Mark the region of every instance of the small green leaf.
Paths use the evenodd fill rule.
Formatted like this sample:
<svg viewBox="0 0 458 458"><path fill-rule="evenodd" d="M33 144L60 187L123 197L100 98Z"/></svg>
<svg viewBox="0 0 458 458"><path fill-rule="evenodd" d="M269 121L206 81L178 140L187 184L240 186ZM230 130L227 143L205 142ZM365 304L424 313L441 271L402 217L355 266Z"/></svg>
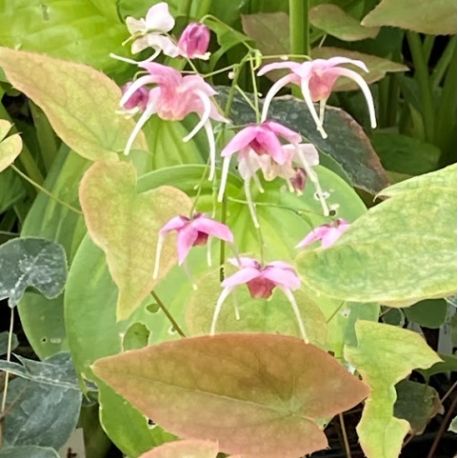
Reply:
<svg viewBox="0 0 458 458"><path fill-rule="evenodd" d="M425 300L417 303L403 310L407 318L411 322L416 323L423 327L434 329L438 328L445 322L447 315L447 302L443 299L433 299L429 300Z"/></svg>
<svg viewBox="0 0 458 458"><path fill-rule="evenodd" d="M117 85L105 75L88 66L52 58L45 55L13 50L6 48L0 48L0 64L11 84L26 95L43 110L56 133L69 147L82 156L91 160L115 158L115 154L123 150L134 124L117 113L121 92ZM146 150L144 137L140 136L136 143L136 148Z"/></svg>
<svg viewBox="0 0 458 458"><path fill-rule="evenodd" d="M192 440L185 440L172 442L161 446L150 451L142 455L140 458L184 458L182 457L191 458L215 458L218 454L218 443L209 441L190 439Z"/></svg>
<svg viewBox="0 0 458 458"><path fill-rule="evenodd" d="M438 414L443 414L443 408L438 393L433 387L408 380L403 380L396 385L396 393L397 397L394 409L394 416L398 418L407 420L410 423L411 433L418 435L423 433L429 421Z"/></svg>
<svg viewBox="0 0 458 458"><path fill-rule="evenodd" d="M59 458L58 454L54 449L46 447L35 446L30 446L6 447L0 450L0 458L55 458Z"/></svg>
<svg viewBox="0 0 458 458"><path fill-rule="evenodd" d="M356 331L358 347L345 347L345 357L358 371L371 389L371 393L365 404L362 417L357 429L358 434L362 448L368 458L397 458L401 450L403 440L410 428L409 423L394 416L393 410L396 399L395 384L407 377L414 368L428 368L440 360L436 353L429 347L420 335L408 330L389 325L360 320L356 325Z"/></svg>
<svg viewBox="0 0 458 458"><path fill-rule="evenodd" d="M173 187L161 187L138 195L136 188L137 182L135 169L131 163L112 161L105 161L93 164L83 177L80 188L80 200L89 234L95 243L104 250L111 275L118 288L117 315L119 321L128 318L131 314L150 293L157 281L153 279L154 263L159 229L171 218L177 215L190 213L191 201L185 194ZM176 250L173 238L169 236L162 252L161 261L161 275L163 276L176 263Z"/></svg>
<svg viewBox="0 0 458 458"><path fill-rule="evenodd" d="M0 270L2 274L0 281L0 300L7 298L10 308L18 304L27 288L32 287L48 298L57 297L63 290L67 274L67 269L65 252L59 244L43 239L30 237L13 239L0 246Z"/></svg>
<svg viewBox="0 0 458 458"><path fill-rule="evenodd" d="M406 306L426 298L443 297L455 291L456 287L456 223L455 166L443 170L402 182L385 190L382 194L392 197L371 209L354 223L335 245L328 249L309 249L298 256L298 268L306 285L315 290L337 299L359 302L376 302L392 306Z"/></svg>
<svg viewBox="0 0 458 458"><path fill-rule="evenodd" d="M133 323L127 330L123 337L122 344L124 350L126 351L145 347L148 343L150 332L144 324L140 323Z"/></svg>
<svg viewBox="0 0 458 458"><path fill-rule="evenodd" d="M452 420L449 426L448 431L454 432L456 435L457 431L457 417L455 416Z"/></svg>
<svg viewBox="0 0 458 458"><path fill-rule="evenodd" d="M457 9L455 0L442 0L428 1L408 0L382 0L362 21L363 26L389 26L398 27L416 32L434 35L456 34L456 19Z"/></svg>
<svg viewBox="0 0 458 458"><path fill-rule="evenodd" d="M322 30L328 34L344 41L354 41L363 40L369 38L374 38L378 35L379 27L365 27L360 24L358 20L351 16L338 6L333 4L319 4L309 10L309 16L311 24L315 27Z"/></svg>
<svg viewBox="0 0 458 458"><path fill-rule="evenodd" d="M1 172L11 165L20 153L22 149L22 140L19 134L14 134L6 138L5 138L12 125L9 121L0 119L0 172Z"/></svg>
<svg viewBox="0 0 458 458"><path fill-rule="evenodd" d="M218 441L221 451L236 454L295 458L327 447L326 437L316 422L321 418L333 416L354 406L368 395L367 387L343 368L337 361L325 352L296 338L271 334L228 333L216 335L182 339L98 360L93 367L94 373L146 415L180 437Z"/></svg>
<svg viewBox="0 0 458 458"><path fill-rule="evenodd" d="M8 330L0 333L0 356L2 356L6 354L7 353L9 334ZM12 339L11 351L15 351L13 350L18 347L19 343L16 334L13 333L12 338Z"/></svg>

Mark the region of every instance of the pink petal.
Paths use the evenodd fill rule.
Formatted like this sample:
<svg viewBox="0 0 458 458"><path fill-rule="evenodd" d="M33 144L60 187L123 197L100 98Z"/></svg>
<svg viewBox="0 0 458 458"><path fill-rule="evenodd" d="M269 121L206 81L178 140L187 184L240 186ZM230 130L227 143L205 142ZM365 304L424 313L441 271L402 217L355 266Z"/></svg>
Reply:
<svg viewBox="0 0 458 458"><path fill-rule="evenodd" d="M239 151L247 147L253 140L257 136L258 132L258 126L248 126L236 134L229 142L221 152L221 156L224 157L230 156Z"/></svg>
<svg viewBox="0 0 458 458"><path fill-rule="evenodd" d="M296 146L296 151L300 154L302 154L305 159L310 166L315 166L319 165L319 155L318 151L314 145L312 144L300 144Z"/></svg>
<svg viewBox="0 0 458 458"><path fill-rule="evenodd" d="M222 283L223 288L231 288L243 284L245 284L254 279L261 276L260 270L250 267L246 267L248 268L243 268L231 276L226 278Z"/></svg>
<svg viewBox="0 0 458 458"><path fill-rule="evenodd" d="M275 267L270 264L265 269L262 273L263 278L265 278L273 282L277 285L293 290L298 289L301 283L299 278L292 268L287 268Z"/></svg>
<svg viewBox="0 0 458 458"><path fill-rule="evenodd" d="M231 231L228 226L205 216L200 216L191 222L192 227L198 231L203 232L211 236L218 238L227 242L232 243L233 241L233 235Z"/></svg>
<svg viewBox="0 0 458 458"><path fill-rule="evenodd" d="M140 63L139 67L146 69L149 73L156 84L161 85L175 87L182 83L182 79L181 74L176 70L170 67L160 64L153 62L148 62L146 63Z"/></svg>
<svg viewBox="0 0 458 458"><path fill-rule="evenodd" d="M324 234L321 240L321 244L322 248L327 248L331 246L340 238L344 231L340 230L339 228L333 227L332 227Z"/></svg>
<svg viewBox="0 0 458 458"><path fill-rule="evenodd" d="M300 143L302 139L301 135L298 133L277 122L273 121L267 121L262 125L265 125L273 132L277 135L285 139L291 143Z"/></svg>
<svg viewBox="0 0 458 458"><path fill-rule="evenodd" d="M182 265L198 236L198 232L190 225L189 225L178 231L177 240L178 264Z"/></svg>
<svg viewBox="0 0 458 458"><path fill-rule="evenodd" d="M260 264L255 259L248 257L241 256L243 257L235 258L229 258L227 261L234 266L241 268L254 268L259 270L260 268Z"/></svg>
<svg viewBox="0 0 458 458"><path fill-rule="evenodd" d="M279 164L283 164L287 161L287 157L284 152L281 144L276 134L272 131L268 127L263 125L259 131L256 137L256 141L261 146L262 152L269 155Z"/></svg>
<svg viewBox="0 0 458 458"><path fill-rule="evenodd" d="M288 69L292 71L293 72L301 65L296 62L291 61L287 61L285 62L281 62L268 64L264 66L259 70L258 75L259 76L261 76L271 71L275 70Z"/></svg>
<svg viewBox="0 0 458 458"><path fill-rule="evenodd" d="M176 216L169 220L160 230L160 234L163 235L169 232L177 230L181 230L184 227L189 224L189 220L182 216Z"/></svg>
<svg viewBox="0 0 458 458"><path fill-rule="evenodd" d="M180 86L180 89L182 92L200 90L209 96L213 96L217 94L213 87L204 81L202 77L198 75L189 75L184 77L182 82Z"/></svg>
<svg viewBox="0 0 458 458"><path fill-rule="evenodd" d="M170 13L166 2L161 2L152 6L148 11L146 15L145 20L148 30L153 30L163 32L167 32L171 30L175 25L175 21L173 17Z"/></svg>
<svg viewBox="0 0 458 458"><path fill-rule="evenodd" d="M309 232L305 238L296 245L296 248L303 248L317 241L322 240L322 239L330 229L331 228L327 225L321 225Z"/></svg>
<svg viewBox="0 0 458 458"><path fill-rule="evenodd" d="M369 71L366 65L363 61L359 60L352 59L345 57L334 57L327 60L327 64L330 66L338 66L344 64L351 64L356 66L366 72L370 72Z"/></svg>

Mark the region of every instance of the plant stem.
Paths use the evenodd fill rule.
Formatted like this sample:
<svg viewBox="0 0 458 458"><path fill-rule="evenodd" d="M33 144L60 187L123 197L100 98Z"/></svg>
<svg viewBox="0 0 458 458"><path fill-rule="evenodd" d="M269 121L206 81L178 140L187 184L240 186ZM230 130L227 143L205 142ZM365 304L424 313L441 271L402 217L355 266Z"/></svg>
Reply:
<svg viewBox="0 0 458 458"><path fill-rule="evenodd" d="M159 297L153 290L151 293L152 296L155 300L159 307L170 321L173 327L178 333L181 337L186 337L186 335L170 313L165 305Z"/></svg>
<svg viewBox="0 0 458 458"><path fill-rule="evenodd" d="M43 187L28 176L15 166L13 164L9 166L19 175L25 180L39 190L54 200L73 212L81 215L82 211L76 208L62 200Z"/></svg>
<svg viewBox="0 0 458 458"><path fill-rule="evenodd" d="M212 4L212 0L199 0L198 5L196 9L195 17L199 19L202 18L208 14L211 8Z"/></svg>
<svg viewBox="0 0 458 458"><path fill-rule="evenodd" d="M406 35L415 68L415 77L419 85L422 108L422 115L424 126L425 139L431 143L434 143L435 122L434 115L434 109L432 92L428 66L427 62L423 53L423 49L421 39L417 33L408 31Z"/></svg>
<svg viewBox="0 0 458 458"><path fill-rule="evenodd" d="M449 65L452 60L455 54L457 41L456 35L450 39L450 40L443 52L436 65L432 73L433 87L437 87L441 82Z"/></svg>
<svg viewBox="0 0 458 458"><path fill-rule="evenodd" d="M290 54L295 55L302 55L300 54L310 55L310 40L309 19L308 15L309 9L309 0L289 0L289 21L290 43ZM299 97L301 96L300 87L292 86L292 95Z"/></svg>
<svg viewBox="0 0 458 458"><path fill-rule="evenodd" d="M436 450L443 435L446 429L450 422L451 418L455 413L456 408L457 404L457 400L456 395L448 410L436 435L436 436L429 452L427 458L434 458L436 455Z"/></svg>
<svg viewBox="0 0 458 458"><path fill-rule="evenodd" d="M343 438L345 449L346 457L348 458L352 458L351 450L346 430L344 418L343 413L339 414L339 420Z"/></svg>
<svg viewBox="0 0 458 458"><path fill-rule="evenodd" d="M191 15L191 9L193 1L194 0L184 0L184 6L183 10L186 17L186 23L188 23Z"/></svg>
<svg viewBox="0 0 458 458"><path fill-rule="evenodd" d="M14 308L11 308L10 322L8 340L7 344L7 348L6 361L10 362L11 358L12 346L12 340L14 325ZM1 405L0 412L0 416L4 416L3 415L6 409L7 394L8 390L9 380L9 372L5 370L5 376L3 392ZM0 447L2 447L3 437L3 420L0 423Z"/></svg>

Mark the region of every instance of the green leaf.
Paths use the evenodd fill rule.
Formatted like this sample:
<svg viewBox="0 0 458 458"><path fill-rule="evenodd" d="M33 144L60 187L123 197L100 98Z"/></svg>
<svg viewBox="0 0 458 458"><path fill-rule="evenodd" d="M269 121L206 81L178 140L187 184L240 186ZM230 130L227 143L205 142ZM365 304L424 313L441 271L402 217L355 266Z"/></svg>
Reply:
<svg viewBox="0 0 458 458"><path fill-rule="evenodd" d="M242 24L244 32L250 37L254 39L257 47L261 50L264 55L277 55L283 53L287 53L289 49L289 19L287 14L282 12L274 13L261 13L245 15L241 15Z"/></svg>
<svg viewBox="0 0 458 458"><path fill-rule="evenodd" d="M456 34L456 22L455 18L457 13L455 0L437 0L433 2L429 1L407 0L382 0L362 21L363 26L392 26L427 34L435 35Z"/></svg>
<svg viewBox="0 0 458 458"><path fill-rule="evenodd" d="M376 193L388 185L388 180L380 161L363 129L345 112L339 108L327 107L326 112L325 128L329 136L325 141L320 135L305 103L292 97L281 97L273 100L270 106L270 118L284 124L299 133L318 148L322 154L329 156L337 162L350 179L353 185L372 194ZM230 116L236 124L246 124L255 121L254 113L244 100L239 97L235 97ZM227 95L227 91L221 88L219 98L223 100Z"/></svg>
<svg viewBox="0 0 458 458"><path fill-rule="evenodd" d="M397 398L394 407L394 416L398 418L408 420L412 433L418 435L423 433L429 421L438 414L442 414L444 411L438 393L433 387L423 384L407 380L403 380L396 385L396 394Z"/></svg>
<svg viewBox="0 0 458 458"><path fill-rule="evenodd" d="M281 291L276 290L270 300L252 299L247 288L238 288L226 302L219 317L217 327L217 332L264 332L301 337L300 329L290 303ZM221 291L221 285L219 279L219 268L200 278L197 284L197 289L191 293L186 306L186 320L190 335L200 335L209 333L214 308ZM319 307L307 294L307 290L299 290L294 292L308 339L313 344L322 348L326 349L327 329L324 316ZM235 308L236 306L240 317L236 317Z"/></svg>
<svg viewBox="0 0 458 458"><path fill-rule="evenodd" d="M9 307L13 307L17 305L28 287L32 287L48 298L53 298L59 295L62 291L66 281L67 269L65 252L59 244L43 239L30 237L13 239L0 246L0 269L2 273L0 281L0 299L8 298Z"/></svg>
<svg viewBox="0 0 458 458"><path fill-rule="evenodd" d="M376 131L372 137L371 140L378 154L385 169L409 175L418 175L434 171L438 166L441 154L440 149L436 146L408 136L389 132L382 132Z"/></svg>
<svg viewBox="0 0 458 458"><path fill-rule="evenodd" d="M22 140L19 134L14 134L6 138L7 134L13 125L7 120L0 119L0 172L1 172L11 165L20 153L22 149Z"/></svg>
<svg viewBox="0 0 458 458"><path fill-rule="evenodd" d="M34 446L20 446L16 447L1 448L0 452L0 458L32 458L59 458L59 456L55 450L51 448L46 447Z"/></svg>
<svg viewBox="0 0 458 458"><path fill-rule="evenodd" d="M122 43L128 36L127 29L114 14L109 17L96 7L91 0L48 0L44 2L37 0L0 0L0 45L23 50L44 53L53 57L68 59L74 61L87 64L108 72L119 71L121 64L108 56L110 52L122 53ZM102 1L105 5L105 13L107 9L107 1Z"/></svg>
<svg viewBox="0 0 458 458"><path fill-rule="evenodd" d="M176 439L176 437L166 432L161 428L155 424L151 425L148 418L141 414L139 411L107 385L100 381L98 383L99 392L100 418L102 426L116 446L128 456L137 456L162 443Z"/></svg>
<svg viewBox="0 0 458 458"><path fill-rule="evenodd" d="M172 432L184 438L216 440L223 452L250 455L295 457L327 447L326 437L316 422L325 417L331 417L359 403L368 393L366 386L348 372L333 358L323 351L296 338L270 334L222 334L214 336L196 337L169 342L99 360L93 367L95 373L141 411Z"/></svg>
<svg viewBox="0 0 458 458"><path fill-rule="evenodd" d="M424 376L426 380L433 376L438 374L456 372L457 370L457 359L456 355L451 355L443 354L439 353L439 357L443 360L426 369L417 371Z"/></svg>
<svg viewBox="0 0 458 458"><path fill-rule="evenodd" d="M157 282L153 277L154 263L159 229L171 218L177 215L190 213L191 202L184 193L173 187L163 187L140 194L136 191L137 182L135 168L129 163L114 161L97 162L85 173L80 186L80 199L87 227L92 240L105 252L110 272L119 290L117 304L117 319L123 320L129 317L132 313L149 294ZM176 262L176 251L173 241L170 237L163 249L161 259L161 276L165 274Z"/></svg>
<svg viewBox="0 0 458 458"><path fill-rule="evenodd" d="M140 458L184 458L182 457L191 458L217 458L219 448L216 442L191 439L192 440L185 440L172 442L161 446L150 451L142 455Z"/></svg>
<svg viewBox="0 0 458 458"><path fill-rule="evenodd" d="M414 368L427 368L441 360L436 354L426 343L420 335L404 329L389 325L365 321L356 322L357 347L345 347L345 357L358 371L371 389L370 397L366 401L361 420L357 428L358 436L365 455L369 458L397 458L400 453L403 440L410 428L409 423L394 416L393 410L396 399L395 384L407 377Z"/></svg>
<svg viewBox="0 0 458 458"><path fill-rule="evenodd" d="M82 156L90 160L115 158L115 154L123 150L134 124L132 120L127 120L117 113L121 92L117 85L105 75L88 66L52 58L45 55L0 48L0 64L12 85L26 95L43 110L56 133L69 147ZM135 144L137 149L146 149L144 137L140 136Z"/></svg>
<svg viewBox="0 0 458 458"><path fill-rule="evenodd" d="M373 55L345 49L333 47L322 47L320 48L314 48L311 53L314 59L320 58L327 59L337 56L341 56L363 61L367 65L369 72L367 73L357 68L352 68L363 77L365 81L369 84L376 82L384 78L387 73L393 73L404 72L410 69L406 65ZM344 78L340 78L336 83L333 89L335 91L343 91L358 90L359 86L351 80Z"/></svg>
<svg viewBox="0 0 458 458"><path fill-rule="evenodd" d="M453 432L456 434L457 432L457 417L455 416L452 420L449 426L448 431Z"/></svg>
<svg viewBox="0 0 458 458"><path fill-rule="evenodd" d="M430 300L425 300L417 303L403 310L407 318L411 322L416 323L423 327L434 329L440 328L441 325L446 321L447 315L447 302L443 299L432 299Z"/></svg>
<svg viewBox="0 0 458 458"><path fill-rule="evenodd" d="M5 419L4 439L6 446L29 445L49 446L58 449L64 445L75 428L78 421L82 395L76 385L76 376L74 372L70 356L66 354L59 354L40 362L29 361L28 364L33 364L34 375L32 379L15 378L9 385L7 403L11 409ZM72 378L73 385L68 386L60 382L63 373Z"/></svg>
<svg viewBox="0 0 458 458"><path fill-rule="evenodd" d="M133 323L127 330L123 337L122 342L123 349L126 351L145 347L148 343L150 332L148 328L144 324L140 323Z"/></svg>
<svg viewBox="0 0 458 458"><path fill-rule="evenodd" d="M17 174L11 169L7 169L0 173L0 214L3 213L22 198L25 196L25 189L21 180Z"/></svg>
<svg viewBox="0 0 458 458"><path fill-rule="evenodd" d="M359 21L350 15L337 5L331 4L320 4L310 9L309 14L309 18L312 25L328 34L344 41L354 41L363 40L369 38L375 38L378 34L379 28L375 27L371 28L362 26Z"/></svg>
<svg viewBox="0 0 458 458"><path fill-rule="evenodd" d="M443 297L455 291L456 258L455 235L456 203L454 166L444 170L403 182L386 189L382 194L392 197L373 208L352 224L351 228L329 249L309 249L298 256L297 263L305 284L316 291L341 300L360 302L377 302L392 306L406 306L426 298Z"/></svg>

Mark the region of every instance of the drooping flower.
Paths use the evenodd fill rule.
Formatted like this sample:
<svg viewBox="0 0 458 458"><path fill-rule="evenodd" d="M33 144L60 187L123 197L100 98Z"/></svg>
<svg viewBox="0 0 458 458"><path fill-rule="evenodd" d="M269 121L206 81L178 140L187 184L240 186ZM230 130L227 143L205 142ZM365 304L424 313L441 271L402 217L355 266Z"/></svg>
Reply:
<svg viewBox="0 0 458 458"><path fill-rule="evenodd" d="M124 154L128 155L134 141L144 125L153 114L157 114L163 120L182 120L191 113L195 113L201 118L195 128L182 140L186 142L195 136L201 128L205 129L209 144L210 169L209 180L213 179L215 171L215 158L216 152L215 141L210 119L222 122L228 122L219 112L211 97L215 95L216 91L198 75L183 76L175 69L153 62L149 62L138 65L147 70L148 74L131 83L121 99L120 103L121 107L130 102L131 98L135 96L138 90L149 85L155 85L155 87L149 90L148 102L142 114L132 132L125 147Z"/></svg>
<svg viewBox="0 0 458 458"><path fill-rule="evenodd" d="M161 2L152 6L148 11L145 18L137 19L130 17L126 17L126 25L133 41L131 48L133 54L138 53L148 48L154 48L155 54L149 60L153 60L161 52L169 56L174 57L178 56L179 51L176 45L167 34L175 26L175 21L173 17L170 13L166 2Z"/></svg>
<svg viewBox="0 0 458 458"><path fill-rule="evenodd" d="M160 229L156 253L155 266L153 274L154 279L159 277L160 259L165 238L168 233L176 231L177 235L177 244L178 264L182 265L187 257L192 247L195 246L207 245L209 237L214 237L229 243L233 243L233 235L229 228L224 224L214 220L202 214L199 213L190 218L182 215L174 217L170 220Z"/></svg>
<svg viewBox="0 0 458 458"><path fill-rule="evenodd" d="M303 339L307 342L306 333L303 324L299 309L292 291L297 290L300 286L300 280L293 267L285 262L280 261L276 261L263 265L254 259L247 257L242 257L238 259L232 258L228 261L239 269L236 273L225 279L222 283L223 289L217 301L211 325L210 334L214 336L216 329L216 325L223 303L236 287L243 285L247 285L251 296L256 299L269 299L272 295L274 289L278 287L285 295L291 304L294 313Z"/></svg>
<svg viewBox="0 0 458 458"><path fill-rule="evenodd" d="M149 95L149 91L145 87L141 87L132 94L128 100L127 99L122 108L131 113L134 114L138 112L143 112L146 108L148 103ZM121 88L124 95L132 84L133 83L127 83Z"/></svg>
<svg viewBox="0 0 458 458"><path fill-rule="evenodd" d="M256 172L261 169L266 171L271 168L271 160L280 165L286 164L289 160L290 154L284 150L280 138L294 144L299 144L301 140L301 135L282 125L273 121L264 121L263 123L251 125L243 129L234 136L221 152L223 159L222 171L220 187L218 195L218 202L223 200L229 169L231 158L234 154L237 154L239 163L239 171L244 181L244 189L255 226L258 226L254 208L251 197L250 182L252 178L257 180Z"/></svg>
<svg viewBox="0 0 458 458"><path fill-rule="evenodd" d="M362 61L351 59L344 57L335 57L328 59L318 59L301 63L289 61L269 64L265 66L259 71L258 75L263 75L273 70L284 69L290 70L290 73L278 80L271 88L267 94L264 103L261 118L263 120L267 118L268 110L273 97L285 86L291 83L298 85L301 89L304 100L315 122L317 127L323 138L328 138L323 126L326 102L332 91L336 81L340 77L346 77L353 80L361 89L366 100L368 107L371 125L372 129L376 127L376 120L374 104L372 95L368 86L364 79L356 71L341 66L347 64L353 65L368 73L367 67ZM316 111L313 102L320 102L320 115Z"/></svg>
<svg viewBox="0 0 458 458"><path fill-rule="evenodd" d="M199 58L207 61L210 56L208 50L210 39L210 31L206 25L199 23L190 23L183 31L178 42L178 48L181 55L190 59Z"/></svg>
<svg viewBox="0 0 458 458"><path fill-rule="evenodd" d="M327 248L331 246L341 237L343 233L349 229L350 223L343 219L338 219L331 223L322 225L317 227L310 232L295 248L303 248L312 244L320 240L322 248Z"/></svg>

